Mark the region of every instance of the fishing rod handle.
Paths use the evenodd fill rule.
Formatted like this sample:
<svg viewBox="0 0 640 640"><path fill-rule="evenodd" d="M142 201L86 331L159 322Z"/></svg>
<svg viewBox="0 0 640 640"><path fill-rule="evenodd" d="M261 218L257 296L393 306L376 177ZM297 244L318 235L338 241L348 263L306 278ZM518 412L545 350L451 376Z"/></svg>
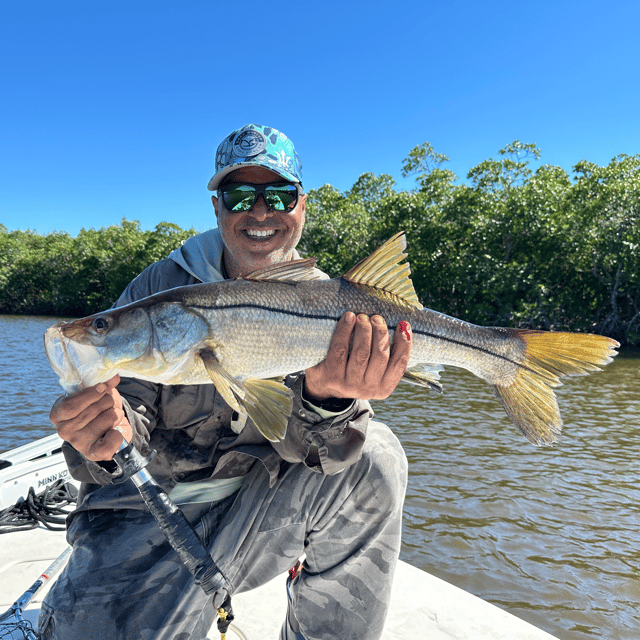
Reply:
<svg viewBox="0 0 640 640"><path fill-rule="evenodd" d="M145 458L129 443L124 438L116 455L124 462L118 464L126 477L130 477L172 547L192 574L196 582L208 595L219 591L223 601L228 592L226 588L226 579L214 562L204 544L182 512L144 467L153 457Z"/></svg>
<svg viewBox="0 0 640 640"><path fill-rule="evenodd" d="M215 564L204 544L182 512L161 487L153 480L138 485L136 476L132 477L149 510L158 522L166 538L194 577L196 582L208 596L226 587L226 580L221 572Z"/></svg>
<svg viewBox="0 0 640 640"><path fill-rule="evenodd" d="M154 449L146 458L134 447L133 442L129 443L123 438L118 450L112 459L117 465L120 475L116 477L111 481L115 484L122 483L138 474L142 473L145 479L144 481L148 481L151 477L144 469L156 456L156 452Z"/></svg>

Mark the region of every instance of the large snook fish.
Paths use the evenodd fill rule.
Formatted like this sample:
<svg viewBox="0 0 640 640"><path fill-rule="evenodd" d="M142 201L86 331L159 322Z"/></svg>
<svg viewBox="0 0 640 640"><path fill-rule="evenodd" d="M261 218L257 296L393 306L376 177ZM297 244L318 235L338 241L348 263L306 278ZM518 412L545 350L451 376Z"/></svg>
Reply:
<svg viewBox="0 0 640 640"><path fill-rule="evenodd" d="M492 388L513 422L533 444L552 444L563 425L552 388L559 385L561 376L584 375L611 361L618 343L603 336L477 326L424 308L420 304L409 276L402 231L339 279L317 280L314 271L315 259L298 260L262 269L240 279L174 288L130 304L67 323L58 323L46 331L44 339L47 355L65 390L71 391L106 380L117 374L165 384L214 384L227 403L238 412L248 415L268 440L283 439L292 409L291 391L275 378L311 367L324 359L338 319L345 311L383 316L392 331L401 319L410 322L414 336L411 357L405 378L415 383L439 389L438 372L442 365L461 367L484 379Z"/></svg>

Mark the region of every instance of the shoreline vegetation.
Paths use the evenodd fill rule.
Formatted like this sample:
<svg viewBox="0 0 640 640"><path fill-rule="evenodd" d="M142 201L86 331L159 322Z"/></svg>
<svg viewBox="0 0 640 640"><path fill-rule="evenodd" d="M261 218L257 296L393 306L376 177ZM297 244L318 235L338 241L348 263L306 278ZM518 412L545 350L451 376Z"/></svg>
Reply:
<svg viewBox="0 0 640 640"><path fill-rule="evenodd" d="M398 190L392 176L364 173L346 193L328 185L309 191L306 226L298 249L303 256L316 256L322 269L334 277L341 275L399 230L406 230L408 259L418 296L424 306L476 324L598 333L612 337L627 346L640 346L640 155L618 155L605 167L583 160L573 167L572 176L559 166L530 166L541 157L537 146L515 141L469 171L464 182L445 167L448 157L435 152L428 142L414 148L402 165L402 176L415 178L415 189ZM42 236L32 231L10 231L0 223L0 314L81 317L110 307L130 280L151 263L165 257L196 231L163 221L152 231L142 231L139 222L123 218L120 225L82 231L74 238L62 231Z"/></svg>

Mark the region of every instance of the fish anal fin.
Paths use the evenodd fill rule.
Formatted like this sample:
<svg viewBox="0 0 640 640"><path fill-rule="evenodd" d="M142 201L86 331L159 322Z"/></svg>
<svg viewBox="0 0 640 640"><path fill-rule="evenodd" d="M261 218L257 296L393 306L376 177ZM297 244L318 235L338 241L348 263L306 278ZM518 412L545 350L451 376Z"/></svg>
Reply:
<svg viewBox="0 0 640 640"><path fill-rule="evenodd" d="M517 335L524 343L524 359L520 364L510 385L493 385L494 392L512 421L531 442L537 445L550 445L556 442L563 425L553 388L559 386L563 377L586 375L609 363L616 354L615 350L619 345L616 341L603 336L588 334L536 331L513 329L501 329Z"/></svg>
<svg viewBox="0 0 640 640"><path fill-rule="evenodd" d="M421 364L408 368L405 372L403 376L404 381L424 387L426 387L438 393L442 393L442 386L439 380L439 372L443 370L442 365L433 365Z"/></svg>
<svg viewBox="0 0 640 640"><path fill-rule="evenodd" d="M257 281L303 281L316 280L320 278L320 273L314 268L317 262L317 258L309 258L305 259L300 259L279 263L258 269L243 277L242 279Z"/></svg>
<svg viewBox="0 0 640 640"><path fill-rule="evenodd" d="M406 238L404 232L399 232L345 274L343 279L354 285L364 288L369 293L378 297L391 299L397 304L422 309L410 277L410 266L402 261L408 256L404 251L406 247Z"/></svg>
<svg viewBox="0 0 640 640"><path fill-rule="evenodd" d="M205 348L200 351L199 355L212 382L227 404L240 414L247 414L264 437L271 441L281 440L285 436L288 422L293 406L293 392L278 380L248 379L242 382L231 376L225 368L219 362L211 348Z"/></svg>

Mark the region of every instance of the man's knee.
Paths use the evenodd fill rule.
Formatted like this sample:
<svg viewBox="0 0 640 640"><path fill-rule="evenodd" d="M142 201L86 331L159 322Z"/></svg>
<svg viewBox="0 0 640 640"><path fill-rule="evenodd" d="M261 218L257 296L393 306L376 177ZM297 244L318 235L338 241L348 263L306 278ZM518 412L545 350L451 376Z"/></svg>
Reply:
<svg viewBox="0 0 640 640"><path fill-rule="evenodd" d="M406 455L399 441L388 426L371 420L369 427L361 462L364 474L363 480L374 490L377 503L390 512L402 507L406 490L408 470L408 464Z"/></svg>

